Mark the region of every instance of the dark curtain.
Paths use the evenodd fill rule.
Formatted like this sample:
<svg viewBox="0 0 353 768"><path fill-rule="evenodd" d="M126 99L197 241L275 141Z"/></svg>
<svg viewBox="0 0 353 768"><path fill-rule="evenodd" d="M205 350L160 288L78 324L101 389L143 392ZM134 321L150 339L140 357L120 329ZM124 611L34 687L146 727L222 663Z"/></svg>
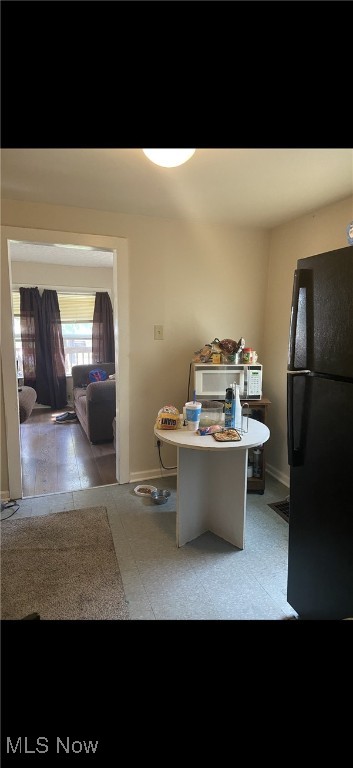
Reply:
<svg viewBox="0 0 353 768"><path fill-rule="evenodd" d="M60 313L58 303L57 292L53 290L44 290L42 298L37 287L31 288L20 287L20 321L23 362L24 385L33 387L36 391L38 404L51 406L52 409L60 409L67 404L64 348L62 334Z"/></svg>
<svg viewBox="0 0 353 768"><path fill-rule="evenodd" d="M92 331L92 355L93 363L104 362L115 362L114 328L113 321L113 312L110 297L107 292L96 292Z"/></svg>
<svg viewBox="0 0 353 768"><path fill-rule="evenodd" d="M37 401L41 404L46 394L46 385L45 364L43 356L42 341L41 297L37 287L29 288L20 287L20 322L23 362L24 385L32 387L37 391Z"/></svg>
<svg viewBox="0 0 353 768"><path fill-rule="evenodd" d="M62 333L60 313L57 294L55 290L44 289L42 296L41 321L43 357L44 357L46 378L46 401L40 400L44 404L49 405L54 409L60 409L67 404L67 399L65 365L65 357Z"/></svg>

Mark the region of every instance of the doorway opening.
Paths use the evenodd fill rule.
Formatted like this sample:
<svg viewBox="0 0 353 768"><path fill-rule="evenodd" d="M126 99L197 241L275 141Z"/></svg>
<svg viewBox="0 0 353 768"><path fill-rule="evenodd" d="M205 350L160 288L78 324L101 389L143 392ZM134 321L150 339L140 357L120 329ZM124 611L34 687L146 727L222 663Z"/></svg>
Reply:
<svg viewBox="0 0 353 768"><path fill-rule="evenodd" d="M74 287L88 290L87 274L95 268L101 279L93 281L95 289L104 288L111 294L114 316L115 356L117 372L116 381L116 432L114 462L112 466L113 444L107 452L107 447L91 446L88 440L86 447L89 453L86 457L91 466L91 477L87 477L84 468L85 461L76 446L76 453L71 448L71 459L74 452L78 463L71 462L71 468L61 472L54 491L50 482L31 487L33 495L77 490L77 467L81 466L82 487L88 488L113 482L122 483L129 482L129 470L128 427L129 420L128 319L128 279L127 246L125 239L93 235L2 227L3 250L8 253L8 292L3 282L5 327L10 333L3 332L7 340L3 345L3 370L8 371L4 379L4 398L7 439L7 450L9 481L9 497L20 498L30 494L25 492L21 464L21 434L18 413L18 401L13 396L17 391L17 376L11 293L13 285L20 282L32 286L40 281L33 280L34 273L31 269L33 253L37 254L37 266L43 270L42 286L66 290L74 288L69 275L71 265L71 278L75 271ZM42 427L38 426L38 431L45 431L44 425L47 420L46 409L39 407L34 423L42 421ZM45 266L48 248L51 253L52 276L48 279L48 270ZM80 261L85 263L86 279L82 281L78 266ZM58 430L67 430L67 442L73 424L56 426ZM110 270L111 286L106 286L107 271L102 285L103 270ZM23 279L18 280L18 264L20 260L23 266ZM76 485L70 488L70 474L76 477ZM100 263L90 267L90 259L101 259ZM19 255L21 248L24 255L22 261ZM63 456L69 452L63 446ZM67 263L70 258L74 259L74 264ZM119 440L123 432L125 441ZM119 405L124 401L124 411ZM50 410L51 419L55 414ZM112 266L107 266L109 258ZM109 470L103 466L108 463ZM54 280L55 269L57 274Z"/></svg>

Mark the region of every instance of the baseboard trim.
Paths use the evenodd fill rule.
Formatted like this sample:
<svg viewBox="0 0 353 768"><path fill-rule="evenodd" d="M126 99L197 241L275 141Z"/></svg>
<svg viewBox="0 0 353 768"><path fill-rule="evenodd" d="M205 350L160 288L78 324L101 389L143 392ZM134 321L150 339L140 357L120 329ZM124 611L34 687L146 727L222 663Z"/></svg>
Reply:
<svg viewBox="0 0 353 768"><path fill-rule="evenodd" d="M160 478L170 476L174 476L177 474L176 470L162 470L157 468L151 470L135 473L130 473L130 478L129 482L132 483L143 482L149 479Z"/></svg>
<svg viewBox="0 0 353 768"><path fill-rule="evenodd" d="M290 480L289 476L275 468L273 465L269 464L266 461L266 471L269 474L284 485L289 488L290 486Z"/></svg>
<svg viewBox="0 0 353 768"><path fill-rule="evenodd" d="M149 479L151 479L172 476L177 476L177 470L162 470L158 467L153 469L138 472L130 473L130 478L129 483L134 483L143 482ZM289 488L290 484L289 476L278 470L272 465L266 463L266 472L284 485Z"/></svg>

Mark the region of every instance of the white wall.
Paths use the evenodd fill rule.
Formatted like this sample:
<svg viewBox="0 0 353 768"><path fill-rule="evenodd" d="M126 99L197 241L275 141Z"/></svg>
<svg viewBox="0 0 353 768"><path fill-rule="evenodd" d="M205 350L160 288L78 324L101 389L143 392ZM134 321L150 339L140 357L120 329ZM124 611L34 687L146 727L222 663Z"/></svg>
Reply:
<svg viewBox="0 0 353 768"><path fill-rule="evenodd" d="M255 348L264 367L264 393L272 402L269 411L270 440L267 444L267 459L270 470L282 481L289 483L286 440L286 376L288 337L293 274L297 259L347 245L346 226L353 218L353 199L349 198L278 227L271 232L214 227L192 223L54 206L3 201L2 225L102 234L128 238L130 269L130 460L132 479L147 477L158 469L158 456L153 444L153 427L158 408L170 402L181 408L186 399L189 364L194 351L215 337L245 338L247 343ZM1 429L2 451L2 473L1 488L7 488L5 424L3 419ZM174 466L177 458L172 448L163 450L164 464ZM153 324L164 325L164 341L153 341Z"/></svg>
<svg viewBox="0 0 353 768"><path fill-rule="evenodd" d="M269 234L260 230L214 227L201 224L64 207L3 201L2 225L98 234L128 238L130 281L130 455L131 480L147 477L159 472L158 453L154 447L153 428L158 409L169 402L181 408L187 397L189 366L194 351L215 337L245 338L248 344L257 349L261 361L263 345L263 323L267 274ZM176 462L175 448L163 448L164 463L173 467ZM156 323L164 326L164 341L153 341L153 327Z"/></svg>
<svg viewBox="0 0 353 768"><path fill-rule="evenodd" d="M11 260L12 280L14 284L24 285L33 287L40 286L64 287L87 288L97 291L101 290L108 291L112 291L113 269L105 268L97 268L89 267L89 251L87 257L87 267L78 267L63 265L55 265L36 262L23 262Z"/></svg>
<svg viewBox="0 0 353 768"><path fill-rule="evenodd" d="M299 218L273 230L271 234L270 252L266 294L264 356L266 394L273 403L269 408L269 423L271 437L266 447L268 468L281 480L289 485L289 470L287 456L286 385L288 342L293 276L298 259L347 246L346 226L353 220L353 198L348 198L336 204L321 209Z"/></svg>

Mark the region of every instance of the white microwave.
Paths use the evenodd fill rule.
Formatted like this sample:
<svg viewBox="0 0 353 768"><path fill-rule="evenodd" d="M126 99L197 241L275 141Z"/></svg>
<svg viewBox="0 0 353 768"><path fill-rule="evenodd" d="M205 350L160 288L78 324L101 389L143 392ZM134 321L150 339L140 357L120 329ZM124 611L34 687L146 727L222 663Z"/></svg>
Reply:
<svg viewBox="0 0 353 768"><path fill-rule="evenodd" d="M250 400L258 400L262 398L262 364L229 364L219 365L200 363L192 363L191 380L191 393L195 392L196 399L200 401L205 400L224 400L227 387L230 387L234 382L240 386L240 398Z"/></svg>

